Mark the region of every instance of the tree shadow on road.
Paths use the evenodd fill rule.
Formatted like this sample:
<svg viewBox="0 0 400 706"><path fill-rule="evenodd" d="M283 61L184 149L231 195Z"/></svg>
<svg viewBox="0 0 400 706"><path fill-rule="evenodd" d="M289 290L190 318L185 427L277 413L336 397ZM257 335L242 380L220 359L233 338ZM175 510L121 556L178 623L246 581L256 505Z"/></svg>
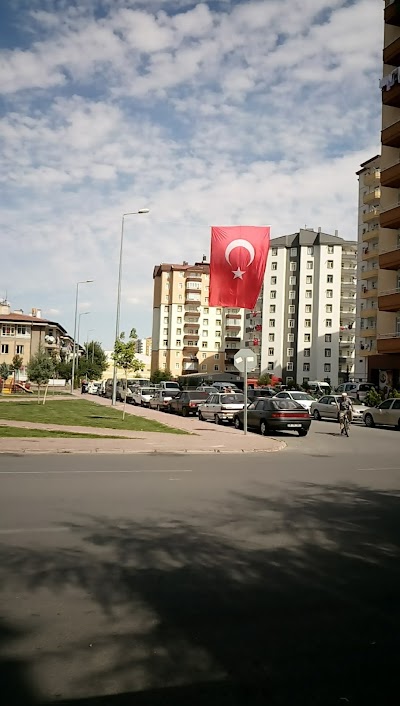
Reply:
<svg viewBox="0 0 400 706"><path fill-rule="evenodd" d="M283 706L390 705L396 692L400 639L399 601L400 585L400 496L356 487L323 487L305 483L273 498L265 487L257 495L233 495L229 506L215 508L215 513L170 521L159 527L153 522L139 523L125 517L111 524L106 517L83 518L69 529L83 540L78 549L39 550L0 548L0 582L34 592L45 588L57 594L70 590L85 592L111 626L95 646L100 654L112 644L112 654L104 667L92 661L86 640L70 641L61 657L66 662L78 656L83 668L75 698L56 702L68 706L123 706L193 705L244 706ZM124 630L113 633L112 624L123 615ZM111 682L113 695L105 696Z"/></svg>

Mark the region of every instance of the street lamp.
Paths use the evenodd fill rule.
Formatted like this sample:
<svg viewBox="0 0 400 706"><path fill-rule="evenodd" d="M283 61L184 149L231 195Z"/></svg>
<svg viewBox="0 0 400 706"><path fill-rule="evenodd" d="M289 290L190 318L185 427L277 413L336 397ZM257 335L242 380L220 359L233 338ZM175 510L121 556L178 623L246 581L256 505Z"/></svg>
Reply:
<svg viewBox="0 0 400 706"><path fill-rule="evenodd" d="M79 347L80 327L80 321L82 316L90 314L90 313L88 310L87 312L83 312L79 313L78 322L78 326L77 341L78 349L77 364L76 366L78 369L79 365Z"/></svg>
<svg viewBox="0 0 400 706"><path fill-rule="evenodd" d="M77 322L78 297L79 289L79 284L93 283L95 280L90 279L82 281L78 281L76 285L75 311L74 322L74 326L73 349L72 364L71 387L71 394L73 393L74 387L75 363L76 344Z"/></svg>
<svg viewBox="0 0 400 706"><path fill-rule="evenodd" d="M149 209L143 208L135 212L129 212L122 215L120 244L119 267L118 277L117 296L116 322L115 331L115 341L117 341L120 333L119 329L120 325L120 311L121 289L122 265L123 248L124 230L124 221L126 216L136 215L140 215L149 213ZM117 371L117 367L114 360L113 373L113 385L112 398L111 402L113 406L116 404Z"/></svg>

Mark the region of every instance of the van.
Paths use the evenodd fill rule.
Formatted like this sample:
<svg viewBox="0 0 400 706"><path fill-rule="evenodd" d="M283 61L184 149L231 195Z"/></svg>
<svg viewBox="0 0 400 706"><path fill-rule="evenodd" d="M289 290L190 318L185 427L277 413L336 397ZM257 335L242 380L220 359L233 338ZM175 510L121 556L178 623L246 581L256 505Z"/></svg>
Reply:
<svg viewBox="0 0 400 706"><path fill-rule="evenodd" d="M361 401L363 401L367 395L371 390L375 389L374 385L370 383L363 383L347 382L343 383L336 388L336 392L339 394L345 392L349 395Z"/></svg>
<svg viewBox="0 0 400 706"><path fill-rule="evenodd" d="M329 395L331 392L331 386L327 382L323 381L308 381L308 391L313 395Z"/></svg>
<svg viewBox="0 0 400 706"><path fill-rule="evenodd" d="M179 386L178 382L172 381L161 381L160 384L159 389L161 389L166 390L164 389L173 390L180 390L180 386Z"/></svg>

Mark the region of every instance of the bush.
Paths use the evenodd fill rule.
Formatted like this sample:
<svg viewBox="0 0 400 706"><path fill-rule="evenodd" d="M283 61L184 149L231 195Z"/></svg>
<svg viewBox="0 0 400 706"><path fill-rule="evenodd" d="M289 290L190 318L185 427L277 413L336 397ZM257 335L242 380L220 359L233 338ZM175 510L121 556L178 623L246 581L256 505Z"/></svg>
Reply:
<svg viewBox="0 0 400 706"><path fill-rule="evenodd" d="M382 402L382 398L380 394L374 389L371 389L367 394L365 398L365 404L370 407L375 407Z"/></svg>

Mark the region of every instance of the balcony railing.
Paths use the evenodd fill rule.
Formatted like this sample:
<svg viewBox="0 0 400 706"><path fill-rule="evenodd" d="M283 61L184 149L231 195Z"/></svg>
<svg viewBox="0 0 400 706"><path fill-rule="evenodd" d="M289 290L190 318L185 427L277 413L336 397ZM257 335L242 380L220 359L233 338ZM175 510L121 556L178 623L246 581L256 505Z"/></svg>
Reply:
<svg viewBox="0 0 400 706"><path fill-rule="evenodd" d="M391 25L396 26L400 26L400 4L399 0L386 0L386 4L384 12L384 17L385 23Z"/></svg>

